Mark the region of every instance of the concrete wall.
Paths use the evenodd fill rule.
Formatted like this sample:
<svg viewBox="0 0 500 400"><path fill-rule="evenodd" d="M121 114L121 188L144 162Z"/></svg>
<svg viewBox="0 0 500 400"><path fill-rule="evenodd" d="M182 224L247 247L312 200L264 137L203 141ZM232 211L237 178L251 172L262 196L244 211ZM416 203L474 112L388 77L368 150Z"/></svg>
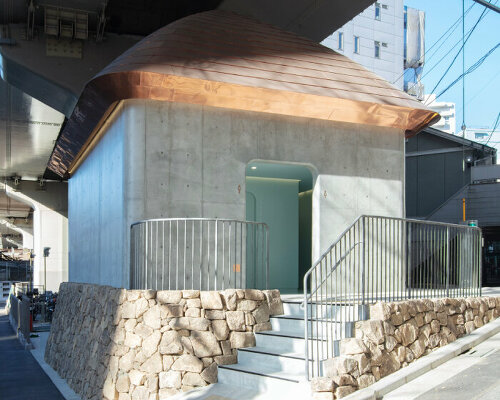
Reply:
<svg viewBox="0 0 500 400"><path fill-rule="evenodd" d="M316 259L358 215L365 214L400 216L404 215L404 145L403 132L392 129L334 122L154 101L131 100L123 102L104 128L108 132L70 180L70 233L71 265L70 280L75 281L128 286L128 239L130 223L141 219L167 217L196 217L245 218L245 169L248 162L256 159L308 163L314 165L318 172L313 191L313 235L312 258Z"/></svg>

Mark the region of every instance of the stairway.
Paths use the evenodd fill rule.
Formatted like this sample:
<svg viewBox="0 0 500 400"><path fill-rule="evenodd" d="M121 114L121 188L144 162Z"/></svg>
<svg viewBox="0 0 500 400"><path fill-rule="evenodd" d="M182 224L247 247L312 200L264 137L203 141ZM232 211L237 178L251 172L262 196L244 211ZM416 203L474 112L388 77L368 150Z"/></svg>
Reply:
<svg viewBox="0 0 500 400"><path fill-rule="evenodd" d="M238 349L238 363L233 365L218 366L218 383L214 385L173 397L173 399L213 399L221 398L225 400L259 400L288 398L293 399L307 399L311 398L310 384L306 379L304 353L304 315L301 296L284 296L283 303L284 315L271 317L270 321L273 329L269 331L256 333L256 347ZM339 314L349 308L345 306L324 306L323 315ZM314 347L326 344L325 340L318 338L318 342L314 341Z"/></svg>
<svg viewBox="0 0 500 400"><path fill-rule="evenodd" d="M300 392L304 397L309 395L310 389L305 376L304 343L304 328L303 311L299 300L283 300L284 315L271 317L270 322L274 330L256 333L256 347L239 349L238 354L238 364L219 366L218 378L219 384L246 387L260 393L279 398L287 393L295 395Z"/></svg>

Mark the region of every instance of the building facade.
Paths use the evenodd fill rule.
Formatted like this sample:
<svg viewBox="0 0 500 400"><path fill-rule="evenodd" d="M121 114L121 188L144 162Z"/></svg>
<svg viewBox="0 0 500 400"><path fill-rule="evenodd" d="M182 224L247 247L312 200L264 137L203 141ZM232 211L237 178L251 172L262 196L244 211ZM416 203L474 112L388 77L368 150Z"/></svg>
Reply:
<svg viewBox="0 0 500 400"><path fill-rule="evenodd" d="M404 68L404 46L405 42L404 35L404 9L403 0L386 0L374 3L323 41L322 44L350 58L396 86L399 90L403 90L404 84L403 74Z"/></svg>

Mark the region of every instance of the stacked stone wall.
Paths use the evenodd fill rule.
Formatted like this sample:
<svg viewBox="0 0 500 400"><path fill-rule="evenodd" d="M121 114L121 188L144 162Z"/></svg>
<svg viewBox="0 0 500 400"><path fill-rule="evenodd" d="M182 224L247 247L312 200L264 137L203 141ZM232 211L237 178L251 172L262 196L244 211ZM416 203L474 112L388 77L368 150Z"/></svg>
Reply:
<svg viewBox="0 0 500 400"><path fill-rule="evenodd" d="M314 400L331 400L344 397L357 390L368 386L438 348L448 344L497 318L500 314L500 297L482 297L478 298L455 299L451 298L414 300L388 303L380 302L370 307L370 320L355 323L355 337L341 340L340 345L340 356L326 360L324 364L325 377L315 378L311 381Z"/></svg>
<svg viewBox="0 0 500 400"><path fill-rule="evenodd" d="M150 291L128 290L89 284L63 283L60 288L59 297L45 354L46 360L82 399L131 400L161 400L180 392L217 382L217 366L237 363L237 348L256 346L254 332L271 330L270 315L283 314L283 309L279 291L239 290L229 289L221 292L192 290L172 291Z"/></svg>

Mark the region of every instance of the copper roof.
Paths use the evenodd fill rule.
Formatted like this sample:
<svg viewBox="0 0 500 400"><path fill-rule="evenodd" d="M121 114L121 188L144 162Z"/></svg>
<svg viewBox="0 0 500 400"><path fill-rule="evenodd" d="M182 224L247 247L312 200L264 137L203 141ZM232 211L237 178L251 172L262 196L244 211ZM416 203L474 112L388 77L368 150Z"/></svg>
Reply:
<svg viewBox="0 0 500 400"><path fill-rule="evenodd" d="M118 101L133 98L154 99L280 114L402 128L409 137L438 119L439 115L350 59L308 39L233 13L217 10L189 16L170 24L150 35L116 59L87 84L71 116L59 137L49 162L49 168L61 176L67 176L69 168L79 156Z"/></svg>

